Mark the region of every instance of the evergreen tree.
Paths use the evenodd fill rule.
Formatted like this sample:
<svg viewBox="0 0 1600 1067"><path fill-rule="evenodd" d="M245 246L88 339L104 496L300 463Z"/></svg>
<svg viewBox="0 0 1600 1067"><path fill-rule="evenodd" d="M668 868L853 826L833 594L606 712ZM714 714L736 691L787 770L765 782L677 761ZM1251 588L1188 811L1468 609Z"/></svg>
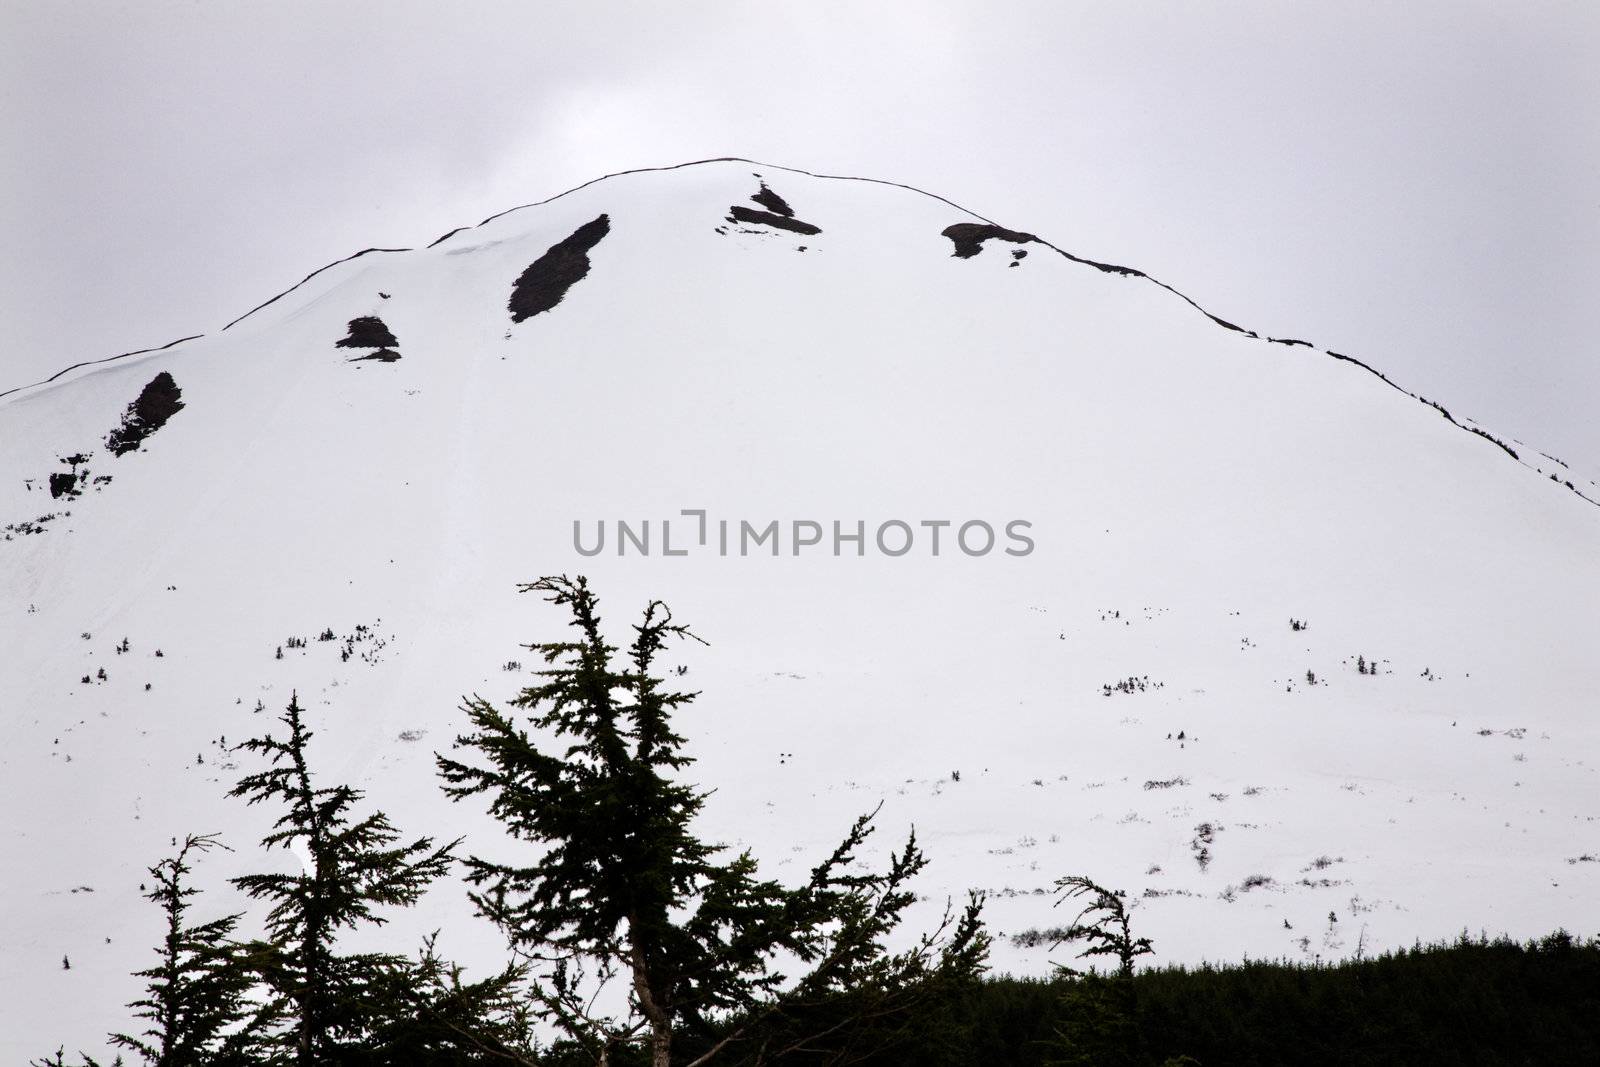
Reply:
<svg viewBox="0 0 1600 1067"><path fill-rule="evenodd" d="M392 1008L374 1023L370 1045L375 1051L366 1062L401 1067L464 1067L495 1063L539 1064L533 1017L525 1002L522 968L511 966L485 980L464 982L462 968L437 956L434 935L428 936L410 967L390 967L381 973L388 983L382 997Z"/></svg>
<svg viewBox="0 0 1600 1067"><path fill-rule="evenodd" d="M1139 956L1154 953L1149 938L1133 938L1128 913L1121 896L1082 876L1069 876L1057 880L1057 906L1069 900L1085 900L1081 910L1055 943L1086 942L1077 959L1107 956L1116 958L1116 970L1108 975L1063 964L1056 968L1069 982L1062 998L1062 1022L1057 1031L1055 1063L1091 1067L1120 1067L1144 1062L1134 983L1134 962Z"/></svg>
<svg viewBox="0 0 1600 1067"><path fill-rule="evenodd" d="M149 1026L137 1036L117 1032L109 1038L112 1044L140 1055L145 1063L159 1067L187 1067L201 1064L229 1067L257 1062L252 1058L260 1049L260 1034L270 1019L250 997L255 978L233 936L240 915L234 914L194 925L187 922L191 899L200 892L187 883L191 856L224 846L211 835L189 836L174 856L147 868L155 885L144 896L161 907L167 924L158 964L135 975L147 980L145 996L129 1005Z"/></svg>
<svg viewBox="0 0 1600 1067"><path fill-rule="evenodd" d="M70 1064L64 1057L64 1046L57 1048L55 1053L43 1059L30 1061L30 1067L102 1067L97 1061L80 1052L78 1065ZM111 1067L122 1067L123 1062L120 1056L112 1063Z"/></svg>
<svg viewBox="0 0 1600 1067"><path fill-rule="evenodd" d="M653 1067L707 1063L727 1052L761 1063L794 1053L889 1041L915 1002L981 971L986 945L977 898L903 953L888 953L882 943L914 898L906 884L927 863L912 837L881 874L861 873L857 856L872 831L872 814L859 818L836 850L796 889L758 878L755 859L700 840L691 827L707 796L680 778L692 762L670 720L695 694L665 690L655 672L655 660L668 638L693 638L659 601L647 606L623 665L601 635L597 601L584 578L556 577L520 587L571 611L576 639L528 646L550 665L511 705L528 712L533 733L478 696L463 705L474 731L455 740L487 761L482 766L438 756L447 794L458 800L481 794L511 835L540 849L525 863L504 863L474 856L466 861L474 906L504 931L514 952L540 971L532 1008L601 1066L616 1064L643 1044ZM597 992L620 978L627 1004L607 1014ZM792 980L777 968L781 957L797 961L806 971ZM675 1056L675 1037L691 1050Z"/></svg>
<svg viewBox="0 0 1600 1067"><path fill-rule="evenodd" d="M272 903L266 919L269 940L256 946L256 963L285 1019L273 1036L287 1061L304 1067L314 1064L403 1061L382 1035L396 1017L408 1017L415 1006L398 994L409 987L416 969L407 958L387 953L341 954L336 943L339 932L386 921L376 908L414 904L431 882L447 871L456 842L438 847L427 836L398 846L399 834L381 811L358 819L353 812L363 793L346 785L327 787L315 785L306 758L311 736L295 697L280 720L288 729L286 738L259 737L237 746L264 756L271 766L242 779L230 794L251 803L274 802L286 809L262 843L267 849L297 847L309 860L305 870L292 874L250 874L232 880L251 897Z"/></svg>

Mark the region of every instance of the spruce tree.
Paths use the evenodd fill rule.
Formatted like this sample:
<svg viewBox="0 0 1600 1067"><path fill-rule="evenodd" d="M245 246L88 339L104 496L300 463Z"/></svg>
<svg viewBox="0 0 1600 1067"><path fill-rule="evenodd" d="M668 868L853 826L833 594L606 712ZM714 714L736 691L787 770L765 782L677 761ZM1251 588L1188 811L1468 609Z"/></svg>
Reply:
<svg viewBox="0 0 1600 1067"><path fill-rule="evenodd" d="M428 936L409 967L393 967L384 972L389 987L384 994L392 1009L374 1024L370 1045L377 1051L366 1062L404 1067L465 1067L493 1063L533 1065L539 1063L533 1017L526 1005L521 968L511 966L488 978L473 982L464 981L462 968L436 955L434 935Z"/></svg>
<svg viewBox="0 0 1600 1067"><path fill-rule="evenodd" d="M510 704L529 714L525 725L476 695L463 704L473 729L455 742L484 761L437 757L446 792L455 800L482 795L510 835L535 847L520 863L472 857L465 861L476 909L501 927L519 958L539 971L532 1009L603 1066L643 1046L653 1067L707 1063L727 1052L766 1062L792 1053L892 1041L896 1026L920 1001L981 971L986 947L977 898L902 953L889 953L882 943L914 899L906 884L927 862L912 837L883 873L863 873L856 861L872 830L872 813L857 820L836 850L796 889L758 878L756 860L699 839L692 825L708 796L681 778L692 762L670 718L696 695L664 689L654 664L667 639L695 637L659 601L648 604L623 663L602 636L596 600L585 579L562 576L520 587L571 611L575 639L527 646L551 665ZM626 1005L607 1012L599 992L615 980L626 990ZM805 971L792 979L777 968L784 957Z"/></svg>
<svg viewBox="0 0 1600 1067"><path fill-rule="evenodd" d="M1154 952L1150 939L1132 937L1129 915L1121 896L1083 876L1069 876L1057 880L1057 906L1069 900L1085 900L1080 912L1054 943L1085 942L1078 959L1108 956L1116 958L1116 969L1107 975L1062 964L1056 970L1069 981L1062 999L1062 1022L1056 1033L1056 1063L1094 1067L1114 1067L1145 1062L1133 978L1136 958Z"/></svg>
<svg viewBox="0 0 1600 1067"><path fill-rule="evenodd" d="M71 1064L64 1058L64 1046L60 1046L52 1055L42 1059L30 1061L29 1067L101 1067L98 1061L80 1052L78 1064ZM123 1060L119 1057L109 1067L123 1067Z"/></svg>
<svg viewBox="0 0 1600 1067"><path fill-rule="evenodd" d="M256 980L245 956L233 939L239 913L195 924L187 922L192 898L200 892L188 883L191 856L224 847L212 835L190 836L173 856L147 869L154 883L144 896L161 907L166 925L157 965L135 974L147 981L145 995L129 1005L149 1025L139 1035L112 1034L111 1044L135 1053L153 1067L188 1067L203 1064L219 1067L237 1067L256 1062L261 1033L271 1018L250 996Z"/></svg>
<svg viewBox="0 0 1600 1067"><path fill-rule="evenodd" d="M352 811L364 794L346 785L317 786L308 767L307 746L312 737L295 697L280 720L289 731L282 739L268 735L237 746L266 757L269 768L241 779L230 794L253 804L271 801L285 809L261 844L268 849L295 847L310 860L305 869L294 874L264 873L232 879L249 896L272 903L266 918L269 939L257 945L257 964L285 1019L274 1038L288 1061L300 1065L390 1061L397 1053L382 1036L396 1016L407 1017L414 1009L399 992L409 988L414 966L404 957L388 953L342 954L336 941L340 932L387 921L376 909L411 905L449 866L455 842L437 847L428 836L397 845L400 835L381 811L359 818Z"/></svg>

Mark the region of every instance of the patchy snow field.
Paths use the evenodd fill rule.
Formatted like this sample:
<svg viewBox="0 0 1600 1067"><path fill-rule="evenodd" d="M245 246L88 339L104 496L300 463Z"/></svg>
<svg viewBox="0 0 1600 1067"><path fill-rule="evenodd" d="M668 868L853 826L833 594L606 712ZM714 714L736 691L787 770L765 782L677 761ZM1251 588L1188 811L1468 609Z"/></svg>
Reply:
<svg viewBox="0 0 1600 1067"><path fill-rule="evenodd" d="M1048 954L1008 940L1069 919L1051 909L1051 881L1072 872L1127 891L1159 962L1268 956L1327 959L1470 931L1600 933L1600 814L1596 639L1600 634L1600 513L1593 484L1517 441L1498 444L1351 362L1221 325L1158 282L1058 255L1017 218L965 257L947 227L988 221L913 189L723 161L613 177L408 252L371 252L329 268L215 336L79 368L0 402L0 849L0 1060L12 1064L122 1028L159 928L138 884L176 836L216 832L238 851L203 861L201 911L235 906L224 879L267 863L254 848L268 816L222 796L247 767L227 746L266 729L296 690L311 716L320 775L361 785L406 834L469 835L468 849L509 856L492 823L437 791L431 756L456 734L461 694L514 695L536 664L518 645L562 634L563 616L514 587L545 573L588 573L618 641L649 598L662 598L711 645L674 649L700 699L680 719L708 788L707 834L753 848L769 872L800 876L861 812L880 805L881 849L914 825L933 862L922 884L931 908L971 887L988 890L997 969L1043 972ZM500 943L449 886L389 928L398 947L439 926L444 952L487 964ZM161 373L182 393L153 392L166 419L120 456L105 443ZM967 556L954 537L974 519L997 531L991 552ZM651 531L650 553L617 554L617 519ZM910 528L912 550L891 557L874 536L891 519ZM603 519L610 539L592 559L574 549L574 522L589 547ZM780 535L740 555L740 522ZM817 523L823 540L794 554L795 521ZM1008 556L1007 523L1021 520L1033 551Z"/></svg>

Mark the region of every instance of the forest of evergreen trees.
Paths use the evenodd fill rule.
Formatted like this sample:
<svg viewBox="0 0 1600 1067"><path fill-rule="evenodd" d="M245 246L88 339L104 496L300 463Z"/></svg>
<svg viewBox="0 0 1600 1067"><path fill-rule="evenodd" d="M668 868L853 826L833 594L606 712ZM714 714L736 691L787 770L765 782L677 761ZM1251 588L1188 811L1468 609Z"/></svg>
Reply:
<svg viewBox="0 0 1600 1067"><path fill-rule="evenodd" d="M318 777L312 730L296 697L283 712L280 730L238 746L259 764L229 794L272 811L277 822L260 844L304 857L299 872L242 875L233 883L262 913L216 915L193 884L196 866L223 841L192 835L150 867L145 892L163 923L128 1024L108 1036L120 1062L160 1065L487 1065L700 1067L712 1064L1020 1065L1479 1064L1600 1063L1600 942L1557 933L1528 945L1479 937L1331 965L1272 963L1136 969L1153 946L1135 933L1120 895L1078 875L1057 882L1061 900L1081 909L1061 935L1073 962L1048 981L988 976L981 896L950 907L930 930L900 929L926 859L911 834L876 871L860 861L877 813L862 814L797 887L760 878L755 857L700 840L693 825L707 795L683 779L690 762L671 719L695 694L668 690L653 664L668 641L695 638L660 602L649 604L624 650L604 641L595 596L584 579L546 578L524 587L570 612L571 639L530 646L546 667L505 710L477 697L464 702L467 729L437 761L444 790L454 801L484 805L506 831L496 843L407 838L356 789ZM506 937L505 968L470 979L430 942L352 953L341 934L381 924L455 869L464 875L472 908ZM36 1065L89 1067L95 1060L62 1047Z"/></svg>

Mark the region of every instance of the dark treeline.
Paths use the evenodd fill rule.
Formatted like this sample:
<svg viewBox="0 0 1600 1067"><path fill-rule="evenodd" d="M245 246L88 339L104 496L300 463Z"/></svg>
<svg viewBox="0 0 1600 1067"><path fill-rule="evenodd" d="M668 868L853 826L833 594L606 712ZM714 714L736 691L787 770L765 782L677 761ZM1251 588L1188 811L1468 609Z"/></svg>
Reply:
<svg viewBox="0 0 1600 1067"><path fill-rule="evenodd" d="M1580 941L1559 932L1532 943L1467 938L1329 965L1266 962L1148 969L1133 976L1131 1025L1119 1036L1111 1026L1094 1027L1093 1011L1083 1011L1082 980L991 978L976 985L963 1005L966 1033L962 1063L1032 1065L1070 1063L1159 1065L1189 1057L1208 1067L1298 1064L1425 1065L1429 1064L1540 1065L1600 1063L1600 940ZM1082 1040L1074 1050L1064 1039L1076 1017Z"/></svg>
<svg viewBox="0 0 1600 1067"><path fill-rule="evenodd" d="M1579 942L1559 932L1532 943L1466 938L1332 965L1268 962L1150 969L1136 975L1133 1039L1117 1048L1067 1041L1078 979L992 977L949 991L873 1038L887 1041L857 1058L837 1059L832 1053L790 1054L785 1063L856 1063L868 1067L1049 1066L1074 1063L1222 1067L1285 1065L1548 1065L1600 1063L1600 941ZM545 1050L527 1049L521 1062L546 1067L592 1067L593 1056L565 1041ZM681 1062L692 1062L714 1045L715 1033L684 1035L675 1051ZM519 1061L458 1049L443 1056L416 1061L465 1065ZM618 1049L609 1061L616 1067L643 1067L651 1062L648 1048ZM733 1054L727 1062L750 1062Z"/></svg>
<svg viewBox="0 0 1600 1067"><path fill-rule="evenodd" d="M161 919L140 998L128 1006L132 1024L107 1036L120 1064L162 1067L469 1067L709 1067L713 1064L1152 1067L1290 1064L1600 1064L1600 941L1579 942L1561 932L1532 943L1463 939L1330 966L1257 962L1195 969L1135 967L1155 946L1134 932L1124 896L1079 875L1057 880L1058 902L1080 908L1051 938L1077 955L1050 980L985 977L988 946L981 894L947 904L942 918L918 933L901 929L926 860L913 834L871 862L876 811L860 816L798 886L761 878L755 857L701 839L693 829L707 795L683 777L691 763L671 719L697 695L668 689L656 658L671 641L697 638L654 601L621 649L603 639L596 599L584 580L559 577L524 586L569 612L570 639L526 646L545 662L536 682L502 708L474 695L463 702L467 730L436 760L443 791L454 801L485 805L505 832L498 840L442 842L404 834L355 787L321 779L306 711L292 698L275 731L235 747L255 764L229 795L277 814L262 849L292 852L300 861L231 879L257 913L218 914L195 885L195 868L211 851L234 846L193 832L150 868L142 889ZM508 955L499 971L472 978L440 954L434 940L351 953L344 934L383 925L453 871L461 873L473 911L503 933ZM58 1049L43 1067L93 1067L95 1060Z"/></svg>

